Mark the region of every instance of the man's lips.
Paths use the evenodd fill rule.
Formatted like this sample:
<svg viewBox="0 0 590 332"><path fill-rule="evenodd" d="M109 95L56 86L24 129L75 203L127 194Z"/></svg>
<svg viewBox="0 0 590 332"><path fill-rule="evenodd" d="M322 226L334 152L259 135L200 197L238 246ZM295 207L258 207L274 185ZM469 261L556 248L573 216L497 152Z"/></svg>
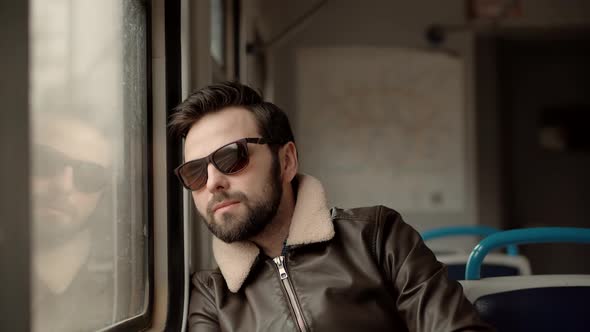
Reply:
<svg viewBox="0 0 590 332"><path fill-rule="evenodd" d="M68 213L67 209L63 207L57 206L43 205L45 206L41 206L37 209L46 213L53 213L53 214L57 213L62 214L66 214Z"/></svg>
<svg viewBox="0 0 590 332"><path fill-rule="evenodd" d="M215 212L220 209L225 207L239 203L239 201L226 201L215 205L214 206L212 210L214 212Z"/></svg>

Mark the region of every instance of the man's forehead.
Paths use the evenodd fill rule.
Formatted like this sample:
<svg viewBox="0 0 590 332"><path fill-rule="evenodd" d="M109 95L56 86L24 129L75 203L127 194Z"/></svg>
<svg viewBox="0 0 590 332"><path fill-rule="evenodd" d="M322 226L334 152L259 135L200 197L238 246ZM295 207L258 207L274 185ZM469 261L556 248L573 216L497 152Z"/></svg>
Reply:
<svg viewBox="0 0 590 332"><path fill-rule="evenodd" d="M237 107L231 107L214 113L208 114L194 124L188 133L185 142L185 160L191 160L200 158L209 154L218 148L228 143L247 137L258 137L260 136L255 117L250 111Z"/></svg>
<svg viewBox="0 0 590 332"><path fill-rule="evenodd" d="M91 126L74 120L66 119L61 119L42 123L34 133L34 141L39 144L47 145L73 159L92 162L108 167L111 162L111 148L106 138L95 128Z"/></svg>

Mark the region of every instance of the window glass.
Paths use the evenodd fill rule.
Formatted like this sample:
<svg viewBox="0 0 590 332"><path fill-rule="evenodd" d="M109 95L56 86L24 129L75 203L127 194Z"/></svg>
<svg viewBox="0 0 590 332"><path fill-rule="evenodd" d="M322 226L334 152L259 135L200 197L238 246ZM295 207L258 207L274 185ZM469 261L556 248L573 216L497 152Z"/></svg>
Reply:
<svg viewBox="0 0 590 332"><path fill-rule="evenodd" d="M223 0L211 0L211 38L210 51L212 57L219 66L224 67L225 65L225 22L224 5Z"/></svg>
<svg viewBox="0 0 590 332"><path fill-rule="evenodd" d="M92 331L104 328L143 313L148 303L147 280L147 185L146 2L137 0L32 0L30 6L31 92L31 175L33 243L32 254L32 331Z"/></svg>

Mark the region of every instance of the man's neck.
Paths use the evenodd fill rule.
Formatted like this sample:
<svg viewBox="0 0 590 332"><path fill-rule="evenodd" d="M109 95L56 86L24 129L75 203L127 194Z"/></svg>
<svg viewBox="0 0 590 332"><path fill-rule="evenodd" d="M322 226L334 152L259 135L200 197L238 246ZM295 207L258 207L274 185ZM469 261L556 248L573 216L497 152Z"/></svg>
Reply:
<svg viewBox="0 0 590 332"><path fill-rule="evenodd" d="M36 255L34 261L34 271L38 278L55 294L59 294L64 292L77 274L81 267L88 257L90 250L90 234L88 230L83 230L74 237L59 246Z"/></svg>
<svg viewBox="0 0 590 332"><path fill-rule="evenodd" d="M283 248L283 245L288 236L294 209L296 202L293 194L293 190L284 190L282 199L275 218L267 225L263 231L251 239L251 241L258 245L267 256L272 257L280 256Z"/></svg>

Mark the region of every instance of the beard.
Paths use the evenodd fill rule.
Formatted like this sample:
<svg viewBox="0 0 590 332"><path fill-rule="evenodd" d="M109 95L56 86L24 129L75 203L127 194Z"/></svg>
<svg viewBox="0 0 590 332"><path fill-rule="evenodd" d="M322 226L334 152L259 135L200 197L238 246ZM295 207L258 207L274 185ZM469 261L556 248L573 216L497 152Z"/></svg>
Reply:
<svg viewBox="0 0 590 332"><path fill-rule="evenodd" d="M263 190L264 196L260 201L250 201L246 195L242 192L236 192L232 193L224 192L220 192L215 194L207 206L207 219L199 212L206 221L206 225L214 236L227 243L246 240L260 233L275 217L282 198L283 190L281 183L280 170L280 164L277 158L274 158L269 179ZM218 220L215 216L212 210L213 206L218 203L227 200L238 201L244 205L247 211L245 215L240 217L230 213L223 213Z"/></svg>
<svg viewBox="0 0 590 332"><path fill-rule="evenodd" d="M66 242L74 237L88 227L87 220L83 221L78 217L75 208L64 203L60 204L53 202L51 205L46 203L52 200L44 197L36 197L35 205L39 205L34 209L33 218L33 238L35 247L39 250L51 249L62 245ZM58 205L61 210L55 211L52 207Z"/></svg>

